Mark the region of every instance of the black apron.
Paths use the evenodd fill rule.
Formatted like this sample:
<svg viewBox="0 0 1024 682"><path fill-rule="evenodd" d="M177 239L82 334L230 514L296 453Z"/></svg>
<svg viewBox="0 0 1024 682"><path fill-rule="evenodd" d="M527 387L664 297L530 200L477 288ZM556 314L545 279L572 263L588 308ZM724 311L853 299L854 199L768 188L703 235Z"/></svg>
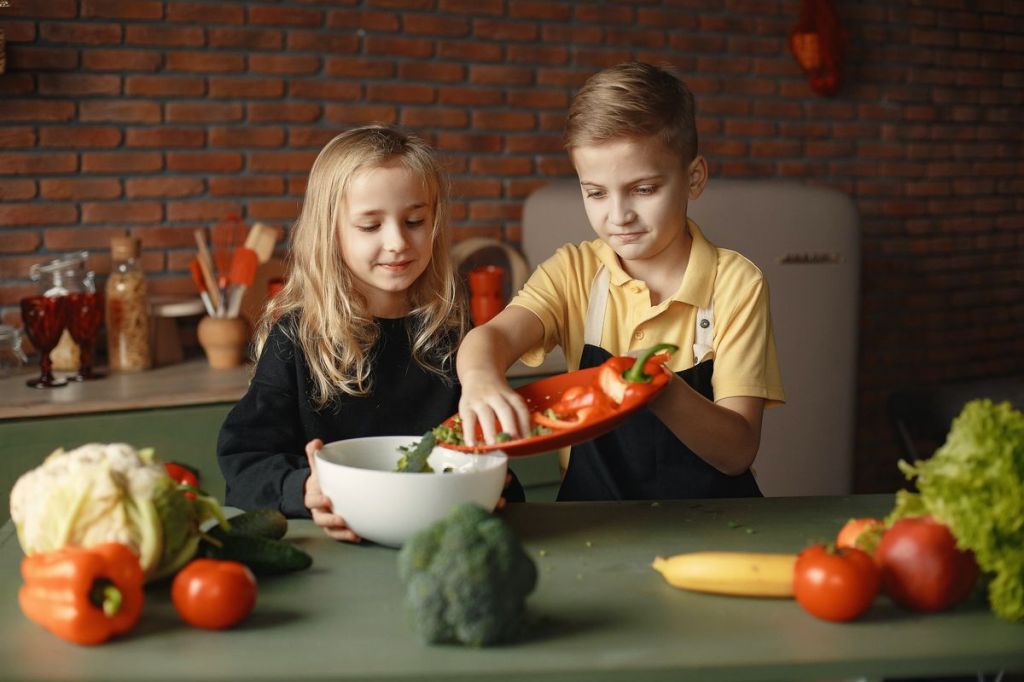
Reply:
<svg viewBox="0 0 1024 682"><path fill-rule="evenodd" d="M639 500L744 497L758 497L762 495L750 470L736 476L729 476L712 467L688 448L648 408L642 408L617 428L592 440L572 448L568 467L557 497L559 501L603 500ZM591 289L580 369L598 366L612 355L600 346L600 330L607 301L608 271L602 268ZM712 384L714 359L706 359L676 374L708 400L714 400ZM698 316L698 346L702 335L712 335L710 308L701 310ZM695 347L696 360L705 355ZM709 341L705 350L711 350Z"/></svg>

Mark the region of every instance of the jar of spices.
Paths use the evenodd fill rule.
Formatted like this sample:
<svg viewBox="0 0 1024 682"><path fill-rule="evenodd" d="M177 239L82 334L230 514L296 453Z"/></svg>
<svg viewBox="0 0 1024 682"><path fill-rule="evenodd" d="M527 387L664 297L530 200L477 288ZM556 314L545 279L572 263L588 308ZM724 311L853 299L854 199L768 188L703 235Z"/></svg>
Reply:
<svg viewBox="0 0 1024 682"><path fill-rule="evenodd" d="M111 238L112 269L106 285L106 312L109 368L113 371L136 371L148 369L151 365L149 334L150 327L147 288L144 274L137 261L140 251L140 241L125 235Z"/></svg>
<svg viewBox="0 0 1024 682"><path fill-rule="evenodd" d="M0 325L0 377L5 377L13 375L21 371L27 363L27 358L22 350L21 341L21 333L18 328L7 325Z"/></svg>

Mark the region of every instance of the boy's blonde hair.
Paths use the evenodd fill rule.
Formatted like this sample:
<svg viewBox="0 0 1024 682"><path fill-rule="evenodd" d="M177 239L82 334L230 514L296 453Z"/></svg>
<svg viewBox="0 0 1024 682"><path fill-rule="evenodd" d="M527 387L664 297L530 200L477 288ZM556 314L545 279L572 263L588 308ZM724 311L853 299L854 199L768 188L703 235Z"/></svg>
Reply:
<svg viewBox="0 0 1024 682"><path fill-rule="evenodd" d="M675 74L664 68L641 62L626 62L599 72L589 78L575 97L570 107L563 140L570 153L574 147L600 144L614 139L657 136L687 164L698 155L698 145L693 94Z"/></svg>
<svg viewBox="0 0 1024 682"><path fill-rule="evenodd" d="M288 281L266 307L256 333L256 356L263 352L271 327L288 314L285 330L305 355L313 382L313 400L319 409L327 405L338 391L355 396L367 395L372 388L371 365L373 349L380 332L342 259L338 229L346 190L356 172L395 162L421 177L433 207L431 263L408 291L413 324L409 330L413 359L421 366L448 379L454 360L454 353L466 323L459 287L450 256L447 176L430 146L414 135L384 126L365 126L337 135L320 152L311 170L301 211L291 233Z"/></svg>

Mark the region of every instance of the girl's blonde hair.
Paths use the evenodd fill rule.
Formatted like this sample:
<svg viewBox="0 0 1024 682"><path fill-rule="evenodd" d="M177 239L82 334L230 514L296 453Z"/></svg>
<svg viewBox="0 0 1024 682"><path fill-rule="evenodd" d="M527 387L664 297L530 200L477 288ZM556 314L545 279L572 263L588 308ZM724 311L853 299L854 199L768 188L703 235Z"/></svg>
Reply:
<svg viewBox="0 0 1024 682"><path fill-rule="evenodd" d="M677 76L667 69L641 62L626 62L598 72L587 80L572 102L567 119L564 137L565 146L569 150L579 146L600 144L613 139L656 136L687 164L698 155L698 140L695 119L695 107L693 94Z"/></svg>
<svg viewBox="0 0 1024 682"><path fill-rule="evenodd" d="M319 410L328 404L337 391L360 397L372 390L372 351L379 337L378 327L341 256L339 236L342 203L353 176L361 170L395 162L421 177L433 207L431 263L408 291L412 323L409 329L413 360L422 367L449 380L457 344L466 328L465 312L450 255L447 176L430 146L414 135L384 126L369 126L352 129L335 137L321 150L312 167L301 211L291 233L287 282L265 308L255 335L257 357L262 353L272 327L287 315L285 331L301 349L308 363L313 384L311 397Z"/></svg>

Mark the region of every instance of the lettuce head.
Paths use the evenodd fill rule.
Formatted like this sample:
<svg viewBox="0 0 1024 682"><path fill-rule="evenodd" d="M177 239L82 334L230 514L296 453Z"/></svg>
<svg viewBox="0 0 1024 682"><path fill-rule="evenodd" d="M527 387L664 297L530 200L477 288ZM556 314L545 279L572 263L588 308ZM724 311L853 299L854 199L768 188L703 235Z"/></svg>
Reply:
<svg viewBox="0 0 1024 682"><path fill-rule="evenodd" d="M215 499L201 495L187 500L161 464L154 460L152 450L138 450L124 443L101 444L91 443L66 452L60 448L47 457L41 465L23 474L17 481L11 493L11 515L21 547L26 554L50 551L67 546L89 546L106 542L121 542L137 553L148 581L172 574L195 554L200 538L200 526L209 519L224 520L221 508Z"/></svg>
<svg viewBox="0 0 1024 682"><path fill-rule="evenodd" d="M988 579L988 597L991 608L998 616L1011 621L1024 620L1024 415L1006 402L995 404L989 400L975 400L966 404L955 420L944 444L931 457L911 464L901 461L899 466L909 479L916 479L917 493L899 490L894 510L888 519L890 523L901 517L929 514L949 528L961 548L973 551L979 566Z"/></svg>

